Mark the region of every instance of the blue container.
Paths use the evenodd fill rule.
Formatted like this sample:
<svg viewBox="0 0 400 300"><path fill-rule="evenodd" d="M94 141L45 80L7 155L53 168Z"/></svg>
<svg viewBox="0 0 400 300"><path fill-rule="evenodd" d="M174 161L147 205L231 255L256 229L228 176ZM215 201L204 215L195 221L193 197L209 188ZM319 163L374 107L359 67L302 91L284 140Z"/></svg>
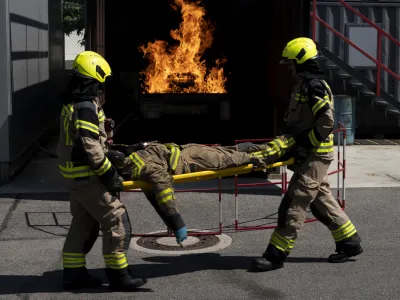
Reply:
<svg viewBox="0 0 400 300"><path fill-rule="evenodd" d="M346 130L346 144L350 145L354 144L355 132L355 98L345 95L335 95L334 98L335 120L335 129L338 129L338 122L340 122L345 126ZM339 133L335 131L334 136L334 143L337 144ZM340 133L340 144L343 145L343 130Z"/></svg>

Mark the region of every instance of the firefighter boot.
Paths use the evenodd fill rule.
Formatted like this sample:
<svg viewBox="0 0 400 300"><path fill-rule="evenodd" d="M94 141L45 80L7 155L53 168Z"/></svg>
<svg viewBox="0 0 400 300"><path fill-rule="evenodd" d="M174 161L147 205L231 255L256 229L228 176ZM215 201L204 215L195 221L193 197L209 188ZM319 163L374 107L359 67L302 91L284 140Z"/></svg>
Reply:
<svg viewBox="0 0 400 300"><path fill-rule="evenodd" d="M85 267L80 267L78 268L64 268L63 277L64 282L63 285L64 289L69 290L74 289L91 288L100 287L102 284L102 279L93 277L91 275Z"/></svg>
<svg viewBox="0 0 400 300"><path fill-rule="evenodd" d="M351 236L351 237L344 240L336 243L336 250L337 254L334 254L330 255L328 259L330 263L342 263L347 261L352 257L356 256L362 253L363 249L360 244L361 240L357 232L355 234Z"/></svg>
<svg viewBox="0 0 400 300"><path fill-rule="evenodd" d="M116 269L106 268L106 275L108 279L110 284L109 285L110 290L119 291L133 291L147 283L147 280L144 278L134 278L129 274L128 267L121 269Z"/></svg>
<svg viewBox="0 0 400 300"><path fill-rule="evenodd" d="M266 250L263 254L262 257L254 259L253 262L253 270L255 271L259 271L263 272L268 271L279 269L284 267L284 260L285 260L287 256L288 255L284 253L275 248L273 245L269 244Z"/></svg>

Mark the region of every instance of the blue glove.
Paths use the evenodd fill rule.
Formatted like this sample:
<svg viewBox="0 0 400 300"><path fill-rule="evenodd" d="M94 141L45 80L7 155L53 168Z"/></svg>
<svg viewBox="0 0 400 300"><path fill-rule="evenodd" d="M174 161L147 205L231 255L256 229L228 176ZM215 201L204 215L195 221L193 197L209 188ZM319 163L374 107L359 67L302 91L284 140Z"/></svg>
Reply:
<svg viewBox="0 0 400 300"><path fill-rule="evenodd" d="M184 227L183 227L178 230L174 232L176 239L177 243L181 243L182 242L186 239L187 239L187 229L185 225Z"/></svg>

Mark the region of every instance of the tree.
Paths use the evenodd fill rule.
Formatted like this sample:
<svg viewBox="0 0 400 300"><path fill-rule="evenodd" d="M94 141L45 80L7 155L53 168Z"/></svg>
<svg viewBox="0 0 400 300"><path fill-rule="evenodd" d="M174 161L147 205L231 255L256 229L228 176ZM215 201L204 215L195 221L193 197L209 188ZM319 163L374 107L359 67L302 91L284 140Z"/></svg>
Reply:
<svg viewBox="0 0 400 300"><path fill-rule="evenodd" d="M85 28L84 15L84 0L63 0L63 17L64 33L68 35L76 31L79 36L83 32Z"/></svg>

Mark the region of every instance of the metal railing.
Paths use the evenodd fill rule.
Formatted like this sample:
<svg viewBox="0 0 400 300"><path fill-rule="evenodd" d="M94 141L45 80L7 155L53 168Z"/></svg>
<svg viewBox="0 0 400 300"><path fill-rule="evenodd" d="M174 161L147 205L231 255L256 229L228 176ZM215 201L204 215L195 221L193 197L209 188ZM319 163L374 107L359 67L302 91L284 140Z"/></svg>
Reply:
<svg viewBox="0 0 400 300"><path fill-rule="evenodd" d="M370 55L347 38L339 32L326 22L317 16L317 0L313 0L312 11L309 13L312 18L312 37L315 42L316 40L316 31L317 21L328 29L344 41L361 53L366 57L375 63L377 68L376 83L376 89L375 93L379 98L381 94L381 70L385 71L392 76L398 81L400 81L400 76L391 70L385 65L381 62L382 54L382 38L383 36L387 38L394 43L400 48L400 42L388 33L378 26L376 24L343 0L337 0L340 4L351 11L372 27L377 30L377 57L375 58Z"/></svg>
<svg viewBox="0 0 400 300"><path fill-rule="evenodd" d="M239 196L241 188L247 188L265 186L280 186L282 200L287 191L289 183L287 171L287 165L292 165L295 160L291 159L281 163L275 163L276 167L283 168L280 181L272 181L268 179L257 182L247 183L239 183L238 174L245 174L250 172L229 174L234 177L234 195L235 209L234 232L273 229L278 225L242 225L239 221ZM346 185L345 186L346 172L346 128L342 122L338 122L338 128L332 132L338 134L337 149L337 168L326 174L330 176L337 173L337 197L336 199L343 210L345 209ZM199 192L197 193L214 191L218 191L218 204L219 208L218 215L218 223L214 230L206 230L202 229L196 230L189 230L188 236L220 235L228 228L232 230L231 226L224 228L223 224L222 195L223 194L221 178L225 176L208 178L197 175L201 173L193 173L187 175L197 179L193 182L212 179L218 179L218 187L181 189L175 188L175 193ZM167 227L166 230L160 230L148 233L140 233L138 232L132 233L132 237L174 237L173 233ZM242 142L264 143L273 140L273 138L265 138L261 139L256 139L234 140L235 145ZM121 192L120 197L125 193L144 193L138 188L131 188L127 185L124 192ZM305 223L309 223L319 221L314 217L305 219ZM250 220L242 223L248 223L257 220ZM343 137L343 144L340 143L341 137ZM174 185L179 184L178 178ZM343 178L340 181L340 172ZM209 145L220 145L218 144L206 144ZM215 172L221 172L222 170Z"/></svg>

